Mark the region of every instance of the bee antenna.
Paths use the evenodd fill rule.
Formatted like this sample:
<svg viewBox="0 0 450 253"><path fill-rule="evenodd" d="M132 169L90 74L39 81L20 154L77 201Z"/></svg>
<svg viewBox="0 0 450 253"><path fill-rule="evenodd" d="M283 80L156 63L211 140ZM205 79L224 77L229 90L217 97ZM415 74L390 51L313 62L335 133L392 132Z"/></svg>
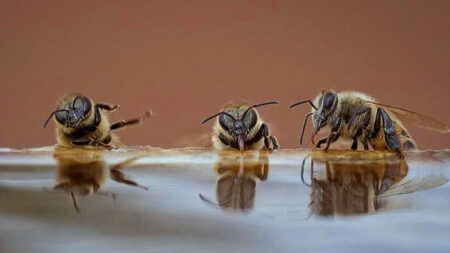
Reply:
<svg viewBox="0 0 450 253"><path fill-rule="evenodd" d="M71 195L73 202L75 210L76 208L77 213L81 214L80 213L80 211L77 204L76 199L72 191L71 190Z"/></svg>
<svg viewBox="0 0 450 253"><path fill-rule="evenodd" d="M199 198L206 203L214 207L219 208L220 206L220 205L210 200L206 197L200 193L199 194Z"/></svg>
<svg viewBox="0 0 450 253"><path fill-rule="evenodd" d="M79 96L76 96L76 97L73 102L72 105L72 109L75 109L75 107L74 107L76 102L79 98Z"/></svg>
<svg viewBox="0 0 450 253"><path fill-rule="evenodd" d="M218 113L217 113L209 117L202 121L202 125L203 124L212 119L220 115L224 114L228 116L234 120L235 121L237 120L230 114L226 112L220 112Z"/></svg>
<svg viewBox="0 0 450 253"><path fill-rule="evenodd" d="M313 115L312 111L311 113L308 113L305 117L303 124L302 129L300 140L300 144L302 144L304 133L305 129L308 119L311 115Z"/></svg>
<svg viewBox="0 0 450 253"><path fill-rule="evenodd" d="M63 111L69 112L69 110L65 109L58 109L54 111L49 115L49 116L45 122L43 127L45 128L49 121L55 113L57 113Z"/></svg>
<svg viewBox="0 0 450 253"><path fill-rule="evenodd" d="M267 102L253 105L248 108L247 109L242 116L243 119L248 112L249 111L253 108L254 108L267 105L275 104L279 104L279 102L277 101L269 101L271 102Z"/></svg>
<svg viewBox="0 0 450 253"><path fill-rule="evenodd" d="M316 110L318 110L316 106L313 104L311 100L302 100L304 101L300 101L290 105L290 109L291 109L296 106L299 105L306 103L309 103L311 107L315 109Z"/></svg>

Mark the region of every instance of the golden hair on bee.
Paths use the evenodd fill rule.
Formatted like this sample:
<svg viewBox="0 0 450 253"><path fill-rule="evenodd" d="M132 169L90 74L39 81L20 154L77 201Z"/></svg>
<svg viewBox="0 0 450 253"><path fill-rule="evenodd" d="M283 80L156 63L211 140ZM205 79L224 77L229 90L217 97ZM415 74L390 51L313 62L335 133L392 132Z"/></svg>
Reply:
<svg viewBox="0 0 450 253"><path fill-rule="evenodd" d="M212 119L218 117L213 127L212 140L213 147L218 150L229 149L250 150L259 150L263 149L270 150L274 150L279 148L277 139L269 134L269 129L266 123L263 122L259 114L255 108L267 105L278 104L278 101L271 101L250 106L249 104L241 102L236 102L225 105L222 111L211 116L202 121L203 124Z"/></svg>
<svg viewBox="0 0 450 253"><path fill-rule="evenodd" d="M121 128L139 123L153 115L150 109L142 115L138 117L127 120L123 120L110 124L107 116L107 112L111 112L120 108L120 106L103 103L96 103L90 98L78 93L70 93L59 99L56 110L51 113L44 124L44 128L53 117L56 125L56 137L59 145L72 147L77 146L89 146L104 147L109 149L118 144L116 138L111 132Z"/></svg>
<svg viewBox="0 0 450 253"><path fill-rule="evenodd" d="M325 151L329 149L330 144L336 141L340 138L352 141L351 149L356 150L360 141L363 145L365 150L369 150L369 144L375 150L389 150L394 151L402 155L404 150L412 150L417 149L417 145L401 121L406 120L420 127L444 133L450 132L450 130L444 123L421 114L407 110L383 104L376 102L373 98L366 94L354 91L336 92L332 90L324 90L313 100L305 100L292 104L290 108L303 104L308 103L312 108L311 112L306 115L304 121L300 139L300 144L302 144L305 127L309 116L313 117L312 122L313 128L311 140L315 147L319 148L326 143ZM325 125L329 127L331 131L330 135L326 138L322 139L315 143L314 138Z"/></svg>

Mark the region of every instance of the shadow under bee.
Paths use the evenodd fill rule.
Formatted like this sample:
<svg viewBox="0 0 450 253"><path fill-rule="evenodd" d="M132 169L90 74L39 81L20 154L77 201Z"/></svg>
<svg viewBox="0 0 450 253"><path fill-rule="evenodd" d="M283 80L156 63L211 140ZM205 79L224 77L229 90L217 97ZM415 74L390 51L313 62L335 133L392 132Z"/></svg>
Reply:
<svg viewBox="0 0 450 253"><path fill-rule="evenodd" d="M385 159L376 159L369 161L362 161L360 162L342 159L335 159L316 156L314 153L304 159L301 166L301 179L304 184L310 187L310 208L311 214L328 217L333 216L343 216L360 215L374 213L385 209L388 204L388 200L382 197L387 194L392 189L407 176L409 170L405 159L401 158ZM306 161L311 156L310 169L310 183L307 183L304 176Z"/></svg>
<svg viewBox="0 0 450 253"><path fill-rule="evenodd" d="M141 157L136 157L128 159L120 163L108 167L103 158L103 151L99 150L56 148L53 156L57 162L55 178L56 182L52 190L43 187L45 191L52 191L61 192L67 195L71 196L75 210L80 214L80 210L77 203L77 197L84 197L93 194L107 196L111 196L114 200L117 196L112 192L100 191L105 184L108 178L116 182L148 190L148 188L140 185L126 176L121 170Z"/></svg>
<svg viewBox="0 0 450 253"><path fill-rule="evenodd" d="M253 208L256 195L258 180L264 181L268 178L269 168L267 151L256 151L254 152L239 153L237 152L224 152L219 155L219 161L215 164L216 180L215 190L216 192L216 203L210 200L202 194L198 194L201 200L215 207L217 207L225 211L238 212L248 212Z"/></svg>

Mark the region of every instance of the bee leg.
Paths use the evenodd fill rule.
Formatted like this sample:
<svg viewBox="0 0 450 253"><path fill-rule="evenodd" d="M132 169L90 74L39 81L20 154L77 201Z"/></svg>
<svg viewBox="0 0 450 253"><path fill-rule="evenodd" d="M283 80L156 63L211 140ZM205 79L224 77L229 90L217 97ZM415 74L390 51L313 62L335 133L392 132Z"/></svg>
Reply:
<svg viewBox="0 0 450 253"><path fill-rule="evenodd" d="M368 144L366 140L364 140L363 142L362 140L363 147L364 145L364 150L369 150L369 148Z"/></svg>
<svg viewBox="0 0 450 253"><path fill-rule="evenodd" d="M370 134L368 127L370 122L371 116L371 110L370 107L364 118L363 123L363 128L362 132L364 136L363 140L361 141L364 147L364 150L369 150L368 141Z"/></svg>
<svg viewBox="0 0 450 253"><path fill-rule="evenodd" d="M396 129L394 122L392 121L389 115L384 109L380 108L378 109L381 115L383 125L383 129L385 136L386 145L392 150L396 151L396 152L401 154L401 146Z"/></svg>
<svg viewBox="0 0 450 253"><path fill-rule="evenodd" d="M148 190L148 188L144 186L142 186L137 183L136 182L126 178L125 174L118 169L114 168L113 168L110 170L111 174L111 179L119 183L123 183L129 185L144 189L144 190Z"/></svg>
<svg viewBox="0 0 450 253"><path fill-rule="evenodd" d="M377 109L376 118L375 116L373 131L371 135L370 134L370 138L375 138L378 134L380 130L381 124L381 113L380 109Z"/></svg>
<svg viewBox="0 0 450 253"><path fill-rule="evenodd" d="M112 140L112 136L110 135L108 135L104 138L103 138L101 142L105 144L110 144Z"/></svg>
<svg viewBox="0 0 450 253"><path fill-rule="evenodd" d="M108 150L112 150L114 147L108 144L103 143L103 142L96 141L94 142L93 143L94 146L103 147L107 149Z"/></svg>
<svg viewBox="0 0 450 253"><path fill-rule="evenodd" d="M133 125L139 123L144 120L152 116L152 112L149 110L139 117L126 120L122 120L118 122L114 123L110 126L110 130L113 131L126 126Z"/></svg>
<svg viewBox="0 0 450 253"><path fill-rule="evenodd" d="M99 137L94 137L94 139L91 143L92 146L99 147L103 147L107 149L108 150L112 150L113 148L113 146L109 145L110 139L108 143L106 143L101 140L99 140Z"/></svg>
<svg viewBox="0 0 450 253"><path fill-rule="evenodd" d="M357 150L358 146L358 141L355 137L353 140L353 142L351 146L352 151L353 150Z"/></svg>
<svg viewBox="0 0 450 253"><path fill-rule="evenodd" d="M336 141L340 136L340 134L338 133L332 133L327 139L327 144L324 150L327 151L329 148L330 144Z"/></svg>
<svg viewBox="0 0 450 253"><path fill-rule="evenodd" d="M268 129L267 125L263 123L261 126L260 131L261 129L264 140L264 145L265 149L270 150L271 150L269 142L268 133Z"/></svg>
<svg viewBox="0 0 450 253"><path fill-rule="evenodd" d="M275 136L270 136L269 133L268 126L265 124L262 125L263 131L263 135L264 139L265 149L271 151L275 150L279 148L279 145L277 140Z"/></svg>
<svg viewBox="0 0 450 253"><path fill-rule="evenodd" d="M331 134L326 138L327 144L324 150L327 151L329 148L330 144L336 141L340 137L340 133L339 133L341 126L341 118L337 118L334 122L331 130Z"/></svg>
<svg viewBox="0 0 450 253"><path fill-rule="evenodd" d="M114 123L110 126L110 130L113 131L126 126L136 124L140 122L140 119L136 118L135 119L125 120L124 120Z"/></svg>
<svg viewBox="0 0 450 253"><path fill-rule="evenodd" d="M353 142L351 148L353 150L357 150L358 146L358 137L362 135L362 128L358 127L358 130L354 133L353 138L352 136Z"/></svg>
<svg viewBox="0 0 450 253"><path fill-rule="evenodd" d="M103 103L97 103L96 106L97 107L103 110L112 111L117 110L115 109L120 109L120 106L118 105L114 105Z"/></svg>
<svg viewBox="0 0 450 253"><path fill-rule="evenodd" d="M264 139L264 149L266 150L273 151L273 150L278 148L278 145L276 140L276 138L274 143L272 137L273 136L269 136L269 132L268 127L265 123L263 123L259 131L262 131L262 135ZM270 147L270 143L272 140L272 147Z"/></svg>
<svg viewBox="0 0 450 253"><path fill-rule="evenodd" d="M327 142L328 137L326 138L324 138L318 141L315 146L317 148L321 148L321 145Z"/></svg>
<svg viewBox="0 0 450 253"><path fill-rule="evenodd" d="M263 157L265 158L261 160L261 166L262 164L261 170L258 170L257 177L262 181L266 181L268 177L269 166L268 164L267 157Z"/></svg>
<svg viewBox="0 0 450 253"><path fill-rule="evenodd" d="M267 159L264 163L264 172L262 176L261 181L263 181L267 180L268 176L269 169L269 165Z"/></svg>
<svg viewBox="0 0 450 253"><path fill-rule="evenodd" d="M358 138L356 137L361 136L363 132L367 127L370 121L371 114L371 110L370 107L362 106L358 106L357 108L353 110L354 115L349 124L352 126L351 135L353 139Z"/></svg>
<svg viewBox="0 0 450 253"><path fill-rule="evenodd" d="M279 145L277 140L275 136L270 136L271 141L273 146L273 150L279 149Z"/></svg>
<svg viewBox="0 0 450 253"><path fill-rule="evenodd" d="M93 189L93 190L95 193L100 189L100 185L98 183L94 182L92 183Z"/></svg>
<svg viewBox="0 0 450 253"><path fill-rule="evenodd" d="M405 142L403 146L404 150L413 150L417 149L417 146L413 141L409 140Z"/></svg>
<svg viewBox="0 0 450 253"><path fill-rule="evenodd" d="M60 183L59 183L55 185L54 185L53 189L56 190L65 190L69 189L70 184L68 183L70 182L65 181Z"/></svg>
<svg viewBox="0 0 450 253"><path fill-rule="evenodd" d="M340 124L337 128L333 128L332 131L332 133L327 137L322 139L317 142L315 147L317 148L321 148L321 145L325 143L327 143L325 150L328 150L330 144L334 142L339 138L339 134L335 133L336 132L337 132L339 128Z"/></svg>

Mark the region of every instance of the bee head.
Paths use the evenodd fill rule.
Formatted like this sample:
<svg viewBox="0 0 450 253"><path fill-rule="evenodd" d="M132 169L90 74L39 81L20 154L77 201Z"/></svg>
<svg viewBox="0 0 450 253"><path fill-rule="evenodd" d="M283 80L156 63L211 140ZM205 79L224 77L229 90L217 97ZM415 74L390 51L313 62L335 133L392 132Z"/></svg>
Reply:
<svg viewBox="0 0 450 253"><path fill-rule="evenodd" d="M242 151L245 147L245 142L251 129L253 128L257 121L257 115L254 110L246 110L239 118L239 110L230 110L220 115L218 121L221 127L231 135L238 144Z"/></svg>
<svg viewBox="0 0 450 253"><path fill-rule="evenodd" d="M209 117L205 119L202 123L203 124L213 118L220 116L218 121L220 125L225 131L231 135L238 144L240 150L245 150L245 142L247 139L251 129L256 125L258 116L256 112L253 108L265 105L274 104L279 104L275 101L271 101L273 102L268 102L254 105L249 107L241 114L242 111L237 109L233 109L226 111L220 112Z"/></svg>
<svg viewBox="0 0 450 253"><path fill-rule="evenodd" d="M324 127L326 124L329 117L336 109L338 99L337 95L334 91L326 90L324 91L323 91L319 99L319 105L318 109L314 112L313 117L313 125L316 132L320 130L320 128Z"/></svg>
<svg viewBox="0 0 450 253"><path fill-rule="evenodd" d="M77 95L74 99L69 102L62 104L57 110L53 111L45 122L44 127L45 127L54 114L55 118L58 123L65 126L77 129L79 127L80 123L84 121L87 117L92 109L92 105L90 99L86 97L81 95Z"/></svg>
<svg viewBox="0 0 450 253"><path fill-rule="evenodd" d="M313 108L312 112L307 114L304 121L300 140L300 144L302 144L303 137L306 124L309 116L313 115L313 129L312 140L314 144L314 137L322 127L326 125L330 115L336 110L338 99L337 93L331 90L324 90L315 100L319 105L315 105L312 100L303 100L295 103L290 106L290 109L298 105L309 103L312 108Z"/></svg>

